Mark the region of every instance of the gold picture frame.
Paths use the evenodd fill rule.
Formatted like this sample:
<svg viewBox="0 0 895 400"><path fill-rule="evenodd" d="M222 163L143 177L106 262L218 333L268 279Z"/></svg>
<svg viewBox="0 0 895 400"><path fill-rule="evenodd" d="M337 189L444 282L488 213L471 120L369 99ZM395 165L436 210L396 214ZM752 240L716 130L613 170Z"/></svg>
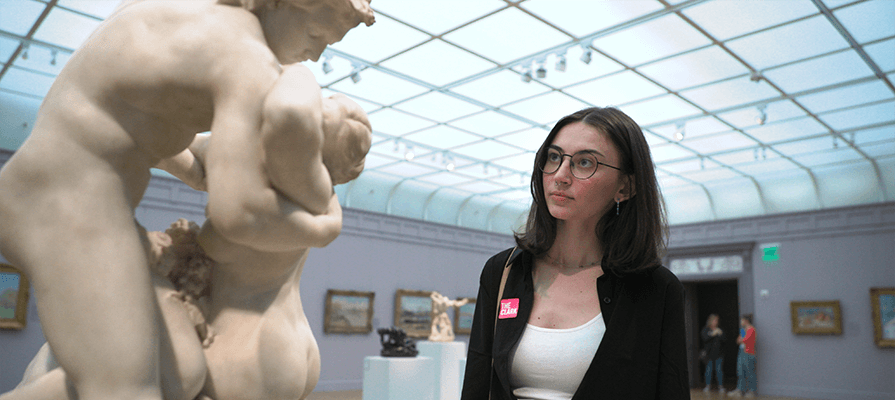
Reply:
<svg viewBox="0 0 895 400"><path fill-rule="evenodd" d="M791 312L792 332L796 334L819 335L842 335L842 319L840 302L836 300L834 301L790 301Z"/></svg>
<svg viewBox="0 0 895 400"><path fill-rule="evenodd" d="M0 329L20 330L25 328L27 324L27 315L30 285L27 278L21 271L9 264L0 263Z"/></svg>
<svg viewBox="0 0 895 400"><path fill-rule="evenodd" d="M465 298L468 302L464 305L455 307L454 312L454 328L455 334L462 334L466 335L471 334L471 329L476 303L476 298L470 298ZM456 299L461 301L462 299Z"/></svg>
<svg viewBox="0 0 895 400"><path fill-rule="evenodd" d="M406 332L408 337L419 338L427 338L431 335L432 317L432 306L431 291L408 290L398 289L395 295L395 302L394 325Z"/></svg>
<svg viewBox="0 0 895 400"><path fill-rule="evenodd" d="M895 348L895 287L885 288L877 287L870 289L872 318L874 327L874 340L877 346L883 348Z"/></svg>
<svg viewBox="0 0 895 400"><path fill-rule="evenodd" d="M370 292L328 289L326 297L324 321L324 333L372 333L372 321L375 297L375 292Z"/></svg>

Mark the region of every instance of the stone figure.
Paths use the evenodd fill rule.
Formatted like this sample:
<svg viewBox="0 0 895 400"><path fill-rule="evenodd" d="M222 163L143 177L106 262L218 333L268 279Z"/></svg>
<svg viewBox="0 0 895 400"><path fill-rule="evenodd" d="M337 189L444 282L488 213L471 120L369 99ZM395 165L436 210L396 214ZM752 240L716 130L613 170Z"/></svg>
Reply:
<svg viewBox="0 0 895 400"><path fill-rule="evenodd" d="M380 336L380 341L382 346L381 353L381 357L416 357L418 353L415 342L411 339L407 338L406 332L402 329L395 327L389 328L380 328L377 331Z"/></svg>
<svg viewBox="0 0 895 400"><path fill-rule="evenodd" d="M446 342L453 341L455 337L453 330L452 323L447 313L448 308L453 307L459 307L468 303L468 299L456 300L452 300L444 296L437 292L433 291L430 296L432 300L432 308L431 312L432 318L432 324L430 336L428 338L429 341L440 342Z"/></svg>
<svg viewBox="0 0 895 400"><path fill-rule="evenodd" d="M317 59L327 44L337 42L354 25L374 22L368 0L237 0L170 2L144 0L123 3L70 58L44 99L31 135L0 171L0 252L33 280L43 330L59 367L1 398L8 400L21 398L138 399L192 399L207 385L220 399L244 397L236 391L219 390L213 378L221 365L236 365L265 376L260 384L297 393L315 382L316 348L301 309L273 306L298 299L298 278L309 247L321 247L335 238L341 226L341 212L331 186L342 178L327 171L326 163L357 156L327 152L324 134L327 107L343 111L347 108L339 98L324 103L309 71L294 62ZM217 334L204 350L195 332L195 311L183 307L184 299L160 293L149 267L151 242L133 214L146 188L152 166L162 167L195 188L208 190L207 220L196 240L216 263L206 321ZM228 359L211 351L238 318L232 309L245 306L244 324L257 326L238 344L255 343L251 350L231 352ZM274 145L297 144L290 158L268 163L264 150L289 152ZM283 373L303 369L305 380L283 383ZM307 135L299 140L276 135L298 130ZM276 359L283 353L305 355L299 367L296 359ZM257 398L288 397L278 391ZM311 168L295 175L295 165ZM197 138L196 133L207 131L212 135Z"/></svg>

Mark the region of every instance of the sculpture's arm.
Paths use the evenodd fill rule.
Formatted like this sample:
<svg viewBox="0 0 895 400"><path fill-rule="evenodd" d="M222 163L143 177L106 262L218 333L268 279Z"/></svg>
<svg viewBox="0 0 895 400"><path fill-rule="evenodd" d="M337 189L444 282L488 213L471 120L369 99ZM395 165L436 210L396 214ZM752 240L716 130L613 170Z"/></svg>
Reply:
<svg viewBox="0 0 895 400"><path fill-rule="evenodd" d="M198 134L189 147L178 154L172 157L160 160L154 167L166 171L179 179L195 190L206 191L207 187L205 179L204 157L207 148L208 134Z"/></svg>
<svg viewBox="0 0 895 400"><path fill-rule="evenodd" d="M314 215L305 208L287 198L272 186L264 164L265 156L259 131L262 125L262 109L265 98L281 76L274 70L230 77L234 82L224 83L216 107L205 167L209 196L206 212L218 232L229 241L263 251L288 251L302 248L324 246L336 238L341 228L341 210L330 186L326 194L327 201L320 215ZM203 226L203 236L208 237Z"/></svg>

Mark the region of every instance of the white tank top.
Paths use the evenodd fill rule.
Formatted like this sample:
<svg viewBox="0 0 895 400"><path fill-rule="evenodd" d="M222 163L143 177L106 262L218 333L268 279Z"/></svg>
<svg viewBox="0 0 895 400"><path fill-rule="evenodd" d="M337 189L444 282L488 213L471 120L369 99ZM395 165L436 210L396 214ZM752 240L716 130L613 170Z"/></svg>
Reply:
<svg viewBox="0 0 895 400"><path fill-rule="evenodd" d="M597 351L606 329L601 312L590 321L578 327L567 329L551 329L538 327L528 324L511 357L510 385L514 395L520 400L569 400L573 396L591 363Z"/></svg>

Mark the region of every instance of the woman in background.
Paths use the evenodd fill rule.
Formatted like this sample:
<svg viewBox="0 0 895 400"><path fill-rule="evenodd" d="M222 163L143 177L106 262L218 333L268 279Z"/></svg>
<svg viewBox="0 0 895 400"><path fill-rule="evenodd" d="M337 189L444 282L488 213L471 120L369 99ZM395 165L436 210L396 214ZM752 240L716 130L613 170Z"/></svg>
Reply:
<svg viewBox="0 0 895 400"><path fill-rule="evenodd" d="M615 108L588 108L562 118L552 129L536 155L531 184L533 201L525 231L515 236L519 251L506 250L492 257L484 266L475 310L461 400L510 399L689 399L682 284L661 263L665 231L664 212L649 150L641 129L631 118ZM511 264L503 289L501 283L506 264Z"/></svg>
<svg viewBox="0 0 895 400"><path fill-rule="evenodd" d="M711 388L712 372L715 371L715 376L719 392L723 394L725 391L723 385L723 365L722 346L725 340L724 332L718 326L720 317L716 314L711 314L708 318L705 326L701 332L701 337L703 344L703 351L705 351L705 361L706 365L704 378L705 385L704 392L709 392Z"/></svg>

